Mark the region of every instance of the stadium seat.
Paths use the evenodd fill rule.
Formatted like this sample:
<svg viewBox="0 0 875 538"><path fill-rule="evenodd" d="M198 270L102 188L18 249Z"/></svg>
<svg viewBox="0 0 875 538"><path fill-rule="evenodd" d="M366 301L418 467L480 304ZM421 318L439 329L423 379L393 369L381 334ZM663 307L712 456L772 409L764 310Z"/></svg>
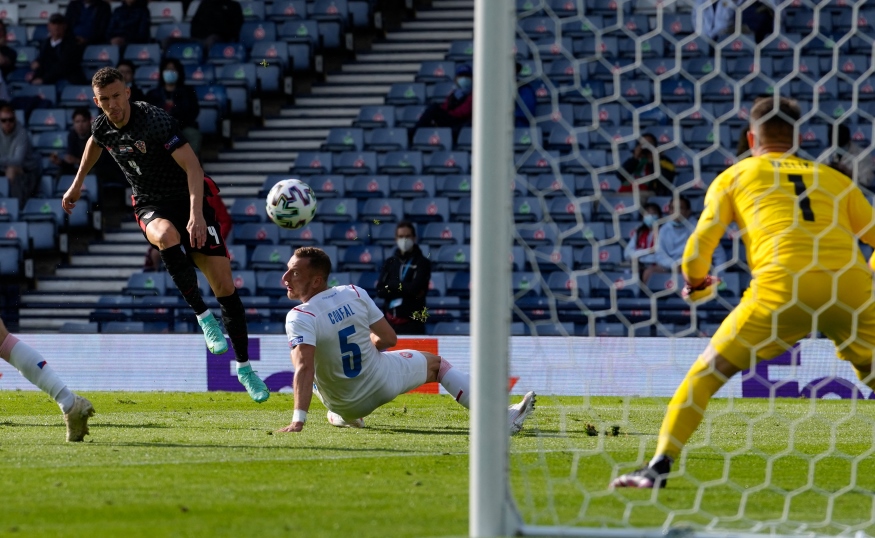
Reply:
<svg viewBox="0 0 875 538"><path fill-rule="evenodd" d="M0 197L0 222L17 222L19 219L19 202L17 198Z"/></svg>
<svg viewBox="0 0 875 538"><path fill-rule="evenodd" d="M455 76L455 62L451 61L423 61L419 70L415 77L416 82L432 83L444 81L452 81Z"/></svg>
<svg viewBox="0 0 875 538"><path fill-rule="evenodd" d="M418 223L441 222L450 222L450 218L449 199L441 197L427 197L410 200L404 202L405 214L408 220Z"/></svg>
<svg viewBox="0 0 875 538"><path fill-rule="evenodd" d="M232 272L232 280L239 295L248 297L257 295L257 284L255 271L249 270L237 270ZM212 295L211 289L208 294Z"/></svg>
<svg viewBox="0 0 875 538"><path fill-rule="evenodd" d="M523 159L516 162L516 168L520 174L538 175L550 172L554 170L553 165L558 166L560 157L559 151L534 150L536 151L525 154Z"/></svg>
<svg viewBox="0 0 875 538"><path fill-rule="evenodd" d="M324 198L341 197L345 197L345 188L344 177L340 175L317 175L307 177L306 181L316 195L318 201Z"/></svg>
<svg viewBox="0 0 875 538"><path fill-rule="evenodd" d="M377 156L375 152L361 151L344 151L346 152L334 153L332 157L332 172L338 174L354 175L361 174L374 174L377 170Z"/></svg>
<svg viewBox="0 0 875 538"><path fill-rule="evenodd" d="M279 240L279 232L280 228L270 222L260 223L251 222L253 223L242 223L234 226L232 233L234 243L254 246L260 244L278 244Z"/></svg>
<svg viewBox="0 0 875 538"><path fill-rule="evenodd" d="M395 123L395 107L390 105L368 105L362 106L357 117L353 122L353 126L369 129L384 127L393 127Z"/></svg>
<svg viewBox="0 0 875 538"><path fill-rule="evenodd" d="M327 223L340 222L348 222L358 220L357 204L355 198L330 198L319 202L319 210L316 218L320 221Z"/></svg>
<svg viewBox="0 0 875 538"><path fill-rule="evenodd" d="M216 84L203 84L194 86L199 105L203 108L213 108L224 114L229 110L229 105L227 93L224 86ZM211 71L213 66L207 66ZM200 65L196 67L200 70Z"/></svg>
<svg viewBox="0 0 875 538"><path fill-rule="evenodd" d="M191 42L179 42L170 44L165 52L165 58L170 58L178 60L182 65L196 65L201 63L204 58L203 48L199 43Z"/></svg>
<svg viewBox="0 0 875 538"><path fill-rule="evenodd" d="M67 111L62 109L36 108L31 114L27 126L29 130L33 132L48 131L62 131L66 137L67 127Z"/></svg>
<svg viewBox="0 0 875 538"><path fill-rule="evenodd" d="M278 64L283 72L289 69L289 49L288 45L285 41L273 40L262 40L254 43L250 50L250 60L263 67L267 67L273 64Z"/></svg>
<svg viewBox="0 0 875 538"><path fill-rule="evenodd" d="M133 303L133 295L102 295L97 300L98 307L89 314L89 322L124 321L129 321L133 313L130 307Z"/></svg>
<svg viewBox="0 0 875 538"><path fill-rule="evenodd" d="M384 260L382 247L374 245L354 245L342 249L340 255L340 267L342 271L380 271Z"/></svg>
<svg viewBox="0 0 875 538"><path fill-rule="evenodd" d="M330 129L327 139L320 147L321 151L339 152L346 151L363 151L364 139L363 130L360 128L335 127Z"/></svg>
<svg viewBox="0 0 875 538"><path fill-rule="evenodd" d="M89 174L85 176L80 192L80 197L89 203L89 207L96 202L99 202L99 195L100 191L96 174ZM61 176L58 180L49 196L62 198L73 182L75 176L71 174Z"/></svg>
<svg viewBox="0 0 875 538"><path fill-rule="evenodd" d="M364 149L370 151L382 152L397 151L402 151L408 149L408 137L407 130L402 128L373 128L364 132Z"/></svg>
<svg viewBox="0 0 875 538"><path fill-rule="evenodd" d="M216 81L217 83L229 86L242 86L251 91L255 91L258 87L257 65L248 63L227 63L222 66L218 73Z"/></svg>
<svg viewBox="0 0 875 538"><path fill-rule="evenodd" d="M403 175L418 175L423 173L423 156L420 151L391 151L385 154L378 155L378 165L377 172L380 174Z"/></svg>
<svg viewBox="0 0 875 538"><path fill-rule="evenodd" d="M393 83L385 100L386 105L399 105L424 104L426 99L426 88L424 83L413 82L415 83Z"/></svg>
<svg viewBox="0 0 875 538"><path fill-rule="evenodd" d="M256 281L256 285L259 295L272 298L285 297L287 292L285 285L283 285L282 280L285 270L266 271L262 270L255 273ZM288 309L287 307L283 312L283 319Z"/></svg>
<svg viewBox="0 0 875 538"><path fill-rule="evenodd" d="M103 67L107 66L114 67L118 64L120 57L120 51L118 45L87 45L84 50L82 60L82 65L88 67Z"/></svg>
<svg viewBox="0 0 875 538"><path fill-rule="evenodd" d="M359 211L359 219L371 221L376 225L391 226L391 223L398 222L404 219L403 204L403 200L396 198L372 198L365 200Z"/></svg>
<svg viewBox="0 0 875 538"><path fill-rule="evenodd" d="M298 153L295 163L290 170L293 174L300 175L317 175L330 174L332 170L332 154L328 152L303 151Z"/></svg>
<svg viewBox="0 0 875 538"><path fill-rule="evenodd" d="M471 251L469 245L450 244L438 247L436 254L432 255L431 259L433 270L438 271L469 271L471 260Z"/></svg>
<svg viewBox="0 0 875 538"><path fill-rule="evenodd" d="M530 250L534 260L526 259L527 270L533 271L537 270L543 273L549 273L555 271L563 271L570 272L574 265L573 250L572 246L561 246L545 245L543 246L537 246Z"/></svg>
<svg viewBox="0 0 875 538"><path fill-rule="evenodd" d="M154 40L157 42L162 43L171 40L186 40L191 39L191 24L188 22L166 22L164 23L159 23L155 29Z"/></svg>
<svg viewBox="0 0 875 538"><path fill-rule="evenodd" d="M236 197L228 210L234 223L268 222L265 210L265 201L263 198L249 197Z"/></svg>
<svg viewBox="0 0 875 538"><path fill-rule="evenodd" d="M396 245L395 234L395 226L391 224L385 225L375 225L371 226L371 231L370 240L372 244L379 245L385 247L393 247Z"/></svg>
<svg viewBox="0 0 875 538"><path fill-rule="evenodd" d="M414 127L420 118L426 107L425 105L409 105L401 107L397 118L396 123L397 127L412 128Z"/></svg>
<svg viewBox="0 0 875 538"><path fill-rule="evenodd" d="M433 325L429 324L430 334L435 335L462 336L468 336L470 332L470 324L466 322L438 322Z"/></svg>
<svg viewBox="0 0 875 538"><path fill-rule="evenodd" d="M60 7L57 3L43 2L36 1L34 2L27 2L19 6L19 17L18 24L27 26L46 27L48 20L52 14L60 13Z"/></svg>
<svg viewBox="0 0 875 538"><path fill-rule="evenodd" d="M281 229L279 239L281 244L289 244L294 247L303 246L318 246L323 244L325 240L324 224L321 222L311 222L305 227L294 230L286 229Z"/></svg>
<svg viewBox="0 0 875 538"><path fill-rule="evenodd" d="M141 296L147 295L154 296L165 295L166 289L164 273L144 272L139 273L133 273L129 278L125 287L123 288L122 293L126 295Z"/></svg>
<svg viewBox="0 0 875 538"><path fill-rule="evenodd" d="M322 37L320 34L320 26L318 21L314 20L306 20L294 19L283 22L278 28L277 37L293 46L307 46L311 54L315 51L323 48Z"/></svg>
<svg viewBox="0 0 875 538"><path fill-rule="evenodd" d="M149 44L129 44L125 49L123 58L131 61L138 66L149 64L154 64L156 65L160 62L161 56L160 44L155 43Z"/></svg>
<svg viewBox="0 0 875 538"><path fill-rule="evenodd" d="M235 244L233 245L226 245L232 269L236 270L239 269L248 269L248 254L246 245L241 245Z"/></svg>
<svg viewBox="0 0 875 538"><path fill-rule="evenodd" d="M459 245L464 243L464 224L456 222L431 222L425 224L418 242L434 247L445 245Z"/></svg>
<svg viewBox="0 0 875 538"><path fill-rule="evenodd" d="M439 128L433 127L425 127L416 129L410 149L426 152L441 151L451 151L453 148L453 134L451 129L446 127Z"/></svg>
<svg viewBox="0 0 875 538"><path fill-rule="evenodd" d="M142 334L146 332L144 322L140 321L109 321L101 324L101 333L106 334Z"/></svg>
<svg viewBox="0 0 875 538"><path fill-rule="evenodd" d="M215 65L221 65L231 63L242 63L247 61L248 57L246 49L242 43L214 43L210 48L208 52L208 62Z"/></svg>
<svg viewBox="0 0 875 538"><path fill-rule="evenodd" d="M465 174L470 173L470 153L463 151L436 151L425 157L426 163L422 171L427 174Z"/></svg>
<svg viewBox="0 0 875 538"><path fill-rule="evenodd" d="M435 176L431 175L406 175L404 176L394 176L389 178L390 186L390 196L406 199L416 198L436 195L436 183Z"/></svg>
<svg viewBox="0 0 875 538"><path fill-rule="evenodd" d="M576 300L590 296L590 276L585 274L573 273L562 271L553 271L547 279L547 288L558 300Z"/></svg>
<svg viewBox="0 0 875 538"><path fill-rule="evenodd" d="M227 92L224 86L215 85L216 78L214 66L209 64L185 64L183 67L187 84L193 86L197 89L203 85L207 85L211 86L211 93L217 97L217 101L221 95L221 110L227 110ZM199 100L202 95L199 92ZM209 105L209 101L205 104Z"/></svg>
<svg viewBox="0 0 875 538"><path fill-rule="evenodd" d="M248 265L248 269L257 270L285 270L288 262L292 255L293 250L291 246L287 245L266 245L262 244L255 247Z"/></svg>
<svg viewBox="0 0 875 538"><path fill-rule="evenodd" d="M361 200L369 198L385 198L389 196L389 176L385 175L365 175L361 176L346 177L344 180L346 196Z"/></svg>
<svg viewBox="0 0 875 538"><path fill-rule="evenodd" d="M622 247L618 244L611 244L594 247L590 246L576 247L573 253L575 269L587 269L591 267L597 267L601 270L617 270L624 263Z"/></svg>
<svg viewBox="0 0 875 538"><path fill-rule="evenodd" d="M338 246L349 246L367 244L371 244L371 225L367 222L340 222L332 225L328 227L328 231L325 237L328 243Z"/></svg>

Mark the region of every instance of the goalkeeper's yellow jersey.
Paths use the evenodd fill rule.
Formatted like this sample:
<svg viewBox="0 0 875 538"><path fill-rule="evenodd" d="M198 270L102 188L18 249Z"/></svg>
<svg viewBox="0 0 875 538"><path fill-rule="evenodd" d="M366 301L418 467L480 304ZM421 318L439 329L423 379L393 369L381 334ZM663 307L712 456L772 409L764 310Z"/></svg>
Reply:
<svg viewBox="0 0 875 538"><path fill-rule="evenodd" d="M794 274L804 270L816 271L833 270L857 266L865 270L866 264L858 248L858 238L875 247L875 212L859 188L845 175L827 166L793 156L770 152L764 156L746 158L721 173L708 188L704 208L695 230L686 244L682 268L689 281L698 282L708 274L713 253L731 222L737 222L748 254L748 263L754 276L767 273Z"/></svg>

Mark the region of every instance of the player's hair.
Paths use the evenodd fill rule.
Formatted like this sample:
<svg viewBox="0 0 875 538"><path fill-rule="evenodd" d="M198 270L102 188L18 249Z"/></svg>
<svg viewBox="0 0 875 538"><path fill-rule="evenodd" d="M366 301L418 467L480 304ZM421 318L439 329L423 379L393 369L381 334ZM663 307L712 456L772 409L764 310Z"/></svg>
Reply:
<svg viewBox="0 0 875 538"><path fill-rule="evenodd" d="M103 88L117 81L124 83L124 76L116 68L110 67L102 67L92 76L92 87Z"/></svg>
<svg viewBox="0 0 875 538"><path fill-rule="evenodd" d="M750 113L749 120L751 126L761 139L772 142L784 142L792 145L795 127L801 116L800 107L795 100L784 97L770 96L756 99Z"/></svg>
<svg viewBox="0 0 875 538"><path fill-rule="evenodd" d="M300 259L305 258L309 260L309 264L311 268L327 280L331 271L331 261L328 255L321 249L317 247L312 247L306 246L295 249L294 256Z"/></svg>
<svg viewBox="0 0 875 538"><path fill-rule="evenodd" d="M412 222L408 221L399 221L396 226L396 234L399 229L403 228L407 228L411 230L413 236L415 239L417 235L415 227Z"/></svg>
<svg viewBox="0 0 875 538"><path fill-rule="evenodd" d="M72 117L74 120L77 116L81 116L87 119L91 119L91 113L89 109L85 107L78 107L73 110Z"/></svg>

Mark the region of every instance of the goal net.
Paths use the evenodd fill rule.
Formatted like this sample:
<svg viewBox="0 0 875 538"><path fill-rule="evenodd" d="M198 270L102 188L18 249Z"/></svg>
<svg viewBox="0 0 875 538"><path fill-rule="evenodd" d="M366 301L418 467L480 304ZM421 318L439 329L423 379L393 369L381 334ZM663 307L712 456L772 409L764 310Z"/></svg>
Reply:
<svg viewBox="0 0 875 538"><path fill-rule="evenodd" d="M816 333L781 356L733 378L713 398L702 423L674 464L668 487L659 491L609 488L612 478L647 464L653 454L668 399L751 280L741 229L730 228L715 255L714 270L722 279L716 300L692 307L681 298L680 255L666 261L653 231L677 238L694 228L709 183L724 169L750 153L740 145L754 98L775 93L797 99L802 110L797 155L842 167L870 194L875 83L872 71L875 7L851 0L789 0L778 3L747 1L731 12L728 33L708 36L731 1L615 0L516 0L515 52L519 93L513 143L515 169L511 375L521 379L514 391L540 390L538 406L524 435L511 442L509 480L523 535L641 536L668 533L875 536L875 410L870 402L872 391L859 383L849 365L837 359L833 344Z"/></svg>

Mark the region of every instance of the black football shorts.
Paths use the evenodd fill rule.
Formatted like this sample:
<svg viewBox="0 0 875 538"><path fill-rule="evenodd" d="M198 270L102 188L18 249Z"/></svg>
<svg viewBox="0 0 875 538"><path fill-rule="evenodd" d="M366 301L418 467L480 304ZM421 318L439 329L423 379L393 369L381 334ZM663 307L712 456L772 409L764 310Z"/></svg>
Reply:
<svg viewBox="0 0 875 538"><path fill-rule="evenodd" d="M154 219L161 218L170 221L179 233L183 249L189 254L196 252L210 256L229 256L226 244L220 232L220 226L217 221L214 208L209 204L206 191L203 202L203 214L207 228L206 243L200 248L191 247L191 240L187 227L190 217L190 205L187 199L147 204L134 207L135 218L145 238L146 236L146 227Z"/></svg>

